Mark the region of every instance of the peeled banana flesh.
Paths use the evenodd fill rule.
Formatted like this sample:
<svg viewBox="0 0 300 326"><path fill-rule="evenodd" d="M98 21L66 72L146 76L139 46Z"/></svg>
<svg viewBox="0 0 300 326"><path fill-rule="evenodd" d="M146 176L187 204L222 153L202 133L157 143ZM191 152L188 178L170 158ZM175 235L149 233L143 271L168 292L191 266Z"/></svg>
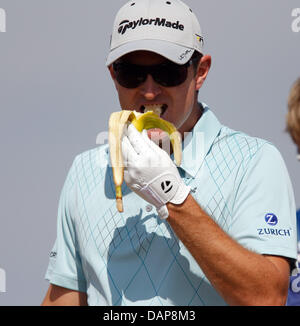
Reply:
<svg viewBox="0 0 300 326"><path fill-rule="evenodd" d="M123 208L122 191L121 187L124 179L124 165L121 146L123 133L127 124L132 123L139 132L145 129L147 130L151 129L158 128L164 131L169 135L173 150L175 162L177 166L180 166L182 158L182 143L181 134L178 132L173 124L160 118L159 113L154 107L155 110L148 110L143 114L135 111L125 110L112 113L109 120L109 145L110 157L116 194L116 204L119 212L123 212Z"/></svg>

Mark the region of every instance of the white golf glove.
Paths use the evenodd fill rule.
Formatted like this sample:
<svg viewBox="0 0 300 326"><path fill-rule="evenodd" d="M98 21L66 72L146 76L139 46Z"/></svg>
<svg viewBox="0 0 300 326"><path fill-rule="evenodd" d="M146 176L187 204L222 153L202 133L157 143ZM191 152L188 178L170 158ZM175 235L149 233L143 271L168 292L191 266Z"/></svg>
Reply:
<svg viewBox="0 0 300 326"><path fill-rule="evenodd" d="M174 204L180 204L184 202L190 192L190 187L186 186L179 174L177 168L168 154L148 138L146 129L141 133L137 131L134 126L130 124L122 139L122 152L125 166L124 173L124 178L127 186L145 200L156 207L158 215L163 219L168 219L169 213L166 205L169 201Z"/></svg>

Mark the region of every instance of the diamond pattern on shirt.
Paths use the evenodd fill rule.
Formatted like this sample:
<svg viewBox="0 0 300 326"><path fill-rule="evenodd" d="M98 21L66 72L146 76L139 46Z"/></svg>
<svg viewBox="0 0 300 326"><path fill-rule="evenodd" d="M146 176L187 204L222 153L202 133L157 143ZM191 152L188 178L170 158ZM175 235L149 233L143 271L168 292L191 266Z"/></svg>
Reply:
<svg viewBox="0 0 300 326"><path fill-rule="evenodd" d="M211 286L202 271L184 246L167 223L159 220L156 214L146 212L144 201L136 195L127 191L124 201L126 201L126 210L123 214L118 212L115 205L111 169L100 169L96 162L99 154L98 150L82 154L76 161L76 179L78 190L78 203L79 213L77 217L77 230L83 250L89 245L94 244L103 267L97 272L97 277L105 283L107 278L110 295L106 292L101 294L106 296L109 304L116 305L144 304L151 305L167 305L171 302L175 305L202 305L219 303L224 305L223 301ZM198 202L217 223L226 230L231 216L231 209L225 189L229 178L241 165L243 170L261 144L257 140L233 134L230 129L223 128L206 157L202 168L207 170L209 179L204 181L201 177L193 179L192 186L198 189L193 195ZM104 187L107 198L105 202L100 203L96 198L102 198L99 193Z"/></svg>

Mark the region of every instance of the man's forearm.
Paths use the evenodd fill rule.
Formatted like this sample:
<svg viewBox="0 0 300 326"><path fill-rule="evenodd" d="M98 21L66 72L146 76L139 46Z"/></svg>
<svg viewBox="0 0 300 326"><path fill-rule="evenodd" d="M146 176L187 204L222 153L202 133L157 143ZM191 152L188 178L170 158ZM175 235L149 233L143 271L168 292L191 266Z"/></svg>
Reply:
<svg viewBox="0 0 300 326"><path fill-rule="evenodd" d="M211 283L228 304L237 305L276 305L285 303L285 294L287 291L286 275L270 260L266 257L248 250L244 248L223 231L213 220L197 203L190 194L185 202L181 205L168 204L169 216L168 221L176 234L193 256Z"/></svg>

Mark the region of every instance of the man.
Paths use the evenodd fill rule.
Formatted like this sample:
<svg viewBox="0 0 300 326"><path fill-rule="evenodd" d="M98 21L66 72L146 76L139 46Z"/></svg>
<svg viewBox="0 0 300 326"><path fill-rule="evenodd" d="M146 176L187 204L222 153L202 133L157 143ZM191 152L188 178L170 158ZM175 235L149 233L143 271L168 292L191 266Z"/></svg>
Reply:
<svg viewBox="0 0 300 326"><path fill-rule="evenodd" d="M290 92L288 102L287 126L287 130L290 134L293 140L297 147L298 154L297 157L300 161L300 77L294 84ZM294 270L292 271L292 275L290 279L290 284L287 305L292 306L300 306L300 275L299 271L300 253L300 209L297 213L298 249L298 260Z"/></svg>
<svg viewBox="0 0 300 326"><path fill-rule="evenodd" d="M292 188L287 171L281 156L274 146L263 140L251 137L222 126L210 109L205 104L197 102L197 95L207 76L211 65L211 57L203 54L202 46L203 40L198 20L190 8L180 1L148 0L129 1L120 10L115 19L107 65L116 88L122 108L143 112L148 108L159 108L162 112L161 117L173 123L184 137L183 162L178 169L167 154L148 138L161 133L157 130L139 133L131 124L123 136L122 149L126 162L124 192L124 212L120 213L116 210L114 189L107 145L77 156L70 170L61 195L58 217L57 239L52 252L46 277L51 284L44 300L43 305L284 305L286 301L291 260L296 259L295 222L295 207ZM163 190L169 177L169 192Z"/></svg>

